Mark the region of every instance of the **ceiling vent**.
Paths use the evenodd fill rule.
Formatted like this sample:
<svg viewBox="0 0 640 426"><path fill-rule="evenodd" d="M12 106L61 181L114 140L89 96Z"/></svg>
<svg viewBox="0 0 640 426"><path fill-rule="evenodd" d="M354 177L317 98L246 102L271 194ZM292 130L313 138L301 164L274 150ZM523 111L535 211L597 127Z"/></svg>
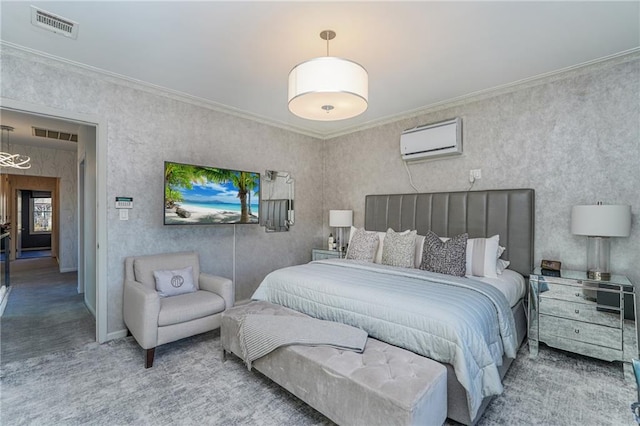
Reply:
<svg viewBox="0 0 640 426"><path fill-rule="evenodd" d="M76 142L78 141L78 135L72 133L47 129L32 127L33 135L37 137L40 137L65 141Z"/></svg>
<svg viewBox="0 0 640 426"><path fill-rule="evenodd" d="M78 23L37 8L35 6L31 6L32 13L31 14L31 23L36 26L73 39L77 39Z"/></svg>

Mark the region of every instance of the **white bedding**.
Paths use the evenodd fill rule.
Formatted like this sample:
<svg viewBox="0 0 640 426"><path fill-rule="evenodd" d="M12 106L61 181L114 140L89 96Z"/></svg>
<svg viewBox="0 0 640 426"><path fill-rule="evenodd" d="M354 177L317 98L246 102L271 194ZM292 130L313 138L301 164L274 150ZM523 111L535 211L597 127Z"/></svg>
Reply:
<svg viewBox="0 0 640 426"><path fill-rule="evenodd" d="M515 358L517 347L515 324L508 300L495 286L461 277L456 277L409 268L397 268L371 263L343 260L324 260L274 271L266 277L251 298L282 305L320 319L340 322L364 329L370 336L453 366L459 381L467 391L470 418L474 418L484 397L501 393L502 386L498 371L503 355Z"/></svg>
<svg viewBox="0 0 640 426"><path fill-rule="evenodd" d="M511 307L513 307L526 295L526 283L524 277L517 272L507 269L505 269L497 278L483 277L468 277L471 279L481 281L495 287L503 293L507 299Z"/></svg>

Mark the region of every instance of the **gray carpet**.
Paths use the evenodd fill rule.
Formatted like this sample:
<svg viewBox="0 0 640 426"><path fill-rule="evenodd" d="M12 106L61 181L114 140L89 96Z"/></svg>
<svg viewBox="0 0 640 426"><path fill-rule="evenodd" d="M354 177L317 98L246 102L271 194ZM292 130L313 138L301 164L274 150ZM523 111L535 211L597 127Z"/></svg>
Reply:
<svg viewBox="0 0 640 426"><path fill-rule="evenodd" d="M4 425L46 424L51 425L117 425L126 424L147 425L196 424L219 425L309 425L331 424L327 419L256 372L250 372L236 357L221 363L219 332L215 331L159 347L153 369L143 369L143 352L131 337L110 342L104 345L88 344L78 349L4 364L0 373L2 389L0 423ZM505 392L493 400L479 425L633 425L629 404L635 397L635 387L623 380L620 366L576 356L542 347L537 360L528 359L528 349L524 346L505 379Z"/></svg>
<svg viewBox="0 0 640 426"><path fill-rule="evenodd" d="M94 321L75 292L75 274L58 274L49 259L12 262L14 286L7 309L1 321L0 425L13 425L317 425L332 424L329 420L255 371L250 372L236 357L221 363L219 331L215 331L158 347L153 369L144 369L144 353L131 336L101 345L94 342ZM530 359L525 344L504 380L505 392L493 400L479 423L484 425L634 425L629 405L636 397L635 384L624 382L620 363L608 363L542 347L538 359Z"/></svg>
<svg viewBox="0 0 640 426"><path fill-rule="evenodd" d="M82 295L77 293L77 276L75 272L59 273L56 261L50 257L40 259L19 260L11 262L11 290L8 303L0 320L0 363L5 363L77 347L95 340L95 322L93 317L85 306Z"/></svg>

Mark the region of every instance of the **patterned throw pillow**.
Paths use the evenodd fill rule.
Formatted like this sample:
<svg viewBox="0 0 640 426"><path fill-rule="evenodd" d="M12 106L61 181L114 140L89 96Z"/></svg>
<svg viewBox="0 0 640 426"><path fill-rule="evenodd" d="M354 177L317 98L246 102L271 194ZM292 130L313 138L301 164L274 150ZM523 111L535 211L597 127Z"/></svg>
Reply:
<svg viewBox="0 0 640 426"><path fill-rule="evenodd" d="M366 232L363 227L355 230L352 234L349 245L347 250L346 259L359 260L370 262L374 262L373 261L378 245L378 236L376 232Z"/></svg>
<svg viewBox="0 0 640 426"><path fill-rule="evenodd" d="M382 257L382 264L393 266L411 268L415 267L415 243L417 232L415 230L407 232L399 233L390 228L389 228L385 236Z"/></svg>
<svg viewBox="0 0 640 426"><path fill-rule="evenodd" d="M194 282L192 265L185 268L177 270L162 270L154 271L153 273L156 283L156 289L158 292L160 297L168 297L197 291Z"/></svg>
<svg viewBox="0 0 640 426"><path fill-rule="evenodd" d="M464 233L449 239L443 242L433 231L428 231L425 238L422 261L420 265L420 269L429 271L439 273L457 276L465 276L466 266L466 254L468 234Z"/></svg>

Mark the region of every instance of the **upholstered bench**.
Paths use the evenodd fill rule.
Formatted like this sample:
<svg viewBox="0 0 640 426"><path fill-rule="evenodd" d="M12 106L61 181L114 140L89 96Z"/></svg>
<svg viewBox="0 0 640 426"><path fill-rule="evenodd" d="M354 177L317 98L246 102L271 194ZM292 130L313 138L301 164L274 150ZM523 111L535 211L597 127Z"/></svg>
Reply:
<svg viewBox="0 0 640 426"><path fill-rule="evenodd" d="M368 337L364 353L359 353L322 346L293 345L280 348L252 362L254 368L338 424L343 425L440 425L444 423L447 412L447 372L444 366L430 359ZM228 352L243 357L237 333L243 315L252 314L306 316L298 312L266 302L258 301L226 310L222 317L221 334L223 358Z"/></svg>

